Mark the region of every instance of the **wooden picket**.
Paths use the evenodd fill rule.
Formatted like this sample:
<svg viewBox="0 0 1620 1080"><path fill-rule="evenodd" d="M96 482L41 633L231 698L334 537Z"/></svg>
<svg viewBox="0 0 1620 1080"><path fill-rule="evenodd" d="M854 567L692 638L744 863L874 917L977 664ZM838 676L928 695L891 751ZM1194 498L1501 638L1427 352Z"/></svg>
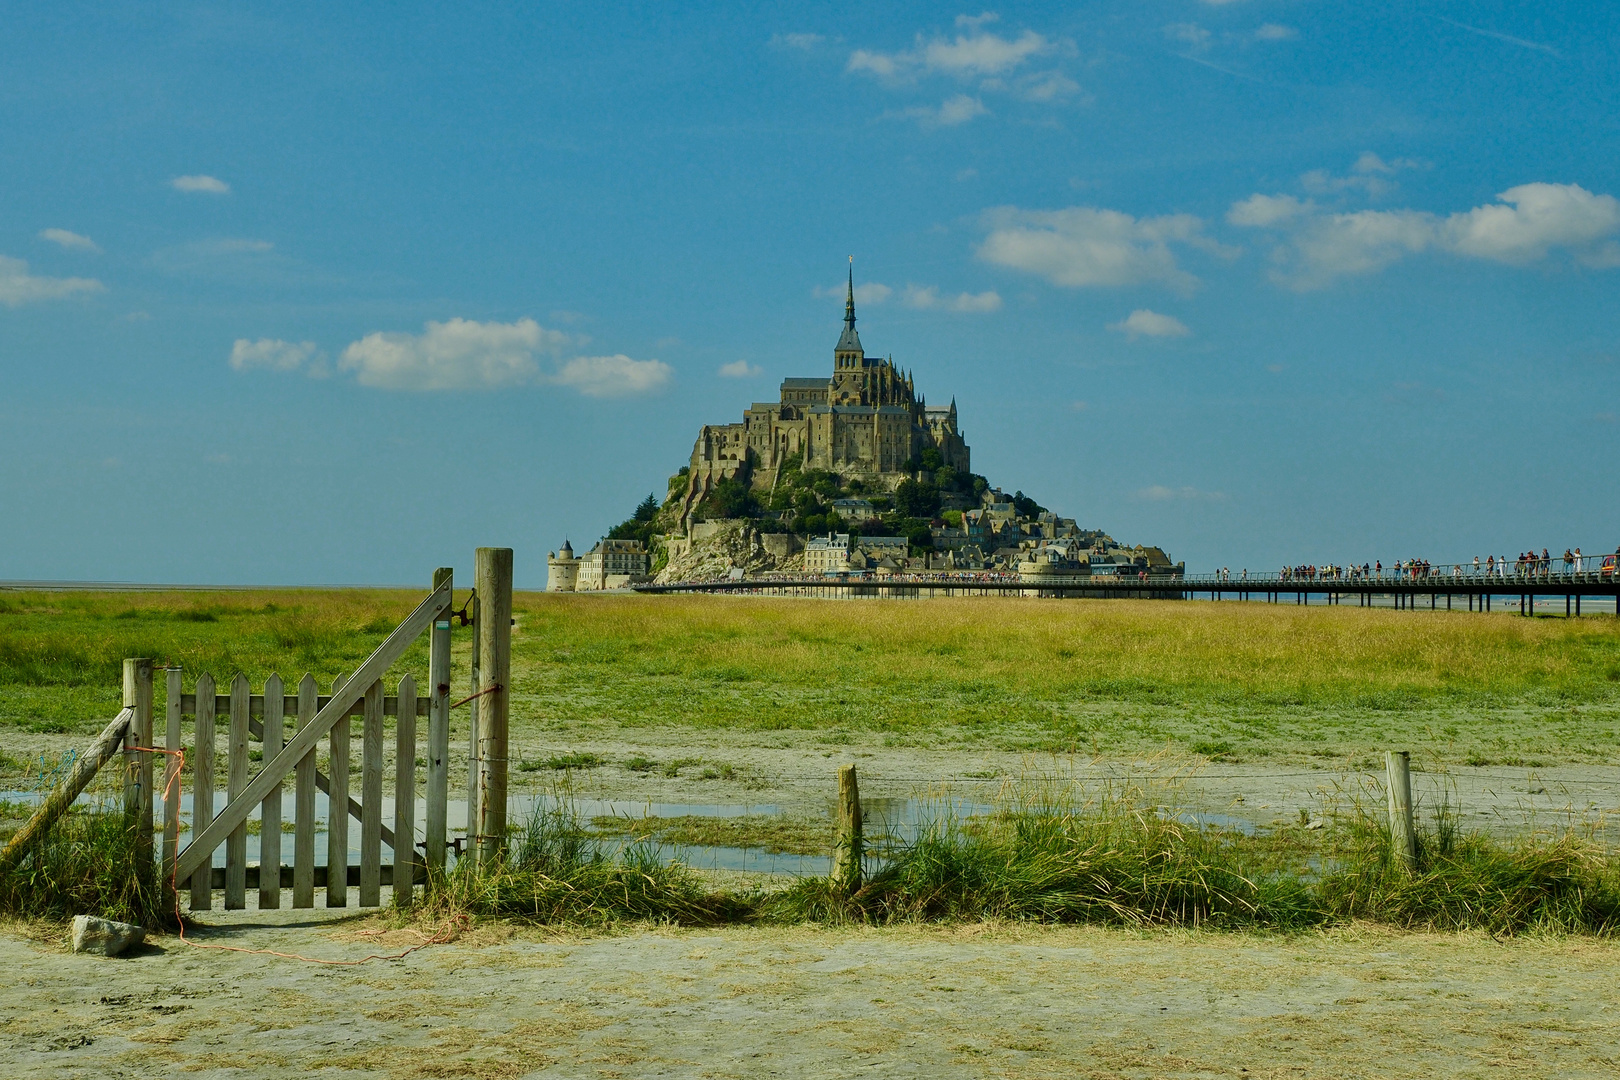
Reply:
<svg viewBox="0 0 1620 1080"><path fill-rule="evenodd" d="M195 715L193 770L192 838L206 832L213 820L213 807L215 752L215 712L216 704L213 676L204 672L197 680ZM191 878L191 906L193 910L210 908L212 903L211 884L213 852L209 849L202 851L198 868Z"/></svg>
<svg viewBox="0 0 1620 1080"><path fill-rule="evenodd" d="M295 810L293 908L312 908L314 904L315 874L315 830L317 751L313 748L297 763L295 785ZM301 731L309 725L318 711L318 687L312 675L306 673L299 684L296 728Z"/></svg>
<svg viewBox="0 0 1620 1080"><path fill-rule="evenodd" d="M263 761L272 761L280 752L285 736L284 724L285 702L281 677L273 673L265 682L263 722L261 738ZM282 785L277 785L261 802L260 866L281 867L281 809ZM259 906L261 910L280 908L280 874L261 874L259 885Z"/></svg>
<svg viewBox="0 0 1620 1080"><path fill-rule="evenodd" d="M313 907L316 888L325 886L327 907L347 906L349 885L358 885L360 907L379 905L382 885L392 885L397 899L409 899L430 868L444 868L450 677L449 571L439 571L433 593L354 675L337 677L330 696L320 695L313 676L304 674L291 698L279 673L267 677L262 694L254 694L245 674L232 677L229 696L219 696L212 673L198 674L193 694L183 693L183 673L175 667L166 671L165 749L185 747L184 718L195 717L188 757L192 765L190 845L178 847L181 784L165 769L163 855L165 865L189 882L192 910L211 908L213 889L223 888L226 909L245 908L248 888L257 888L260 909L279 908L283 883L290 885L292 907ZM430 631L429 691L419 696L415 678L407 673L390 696L378 676L423 629ZM428 716L425 859L415 852L418 718ZM388 717L395 719L395 809L391 829L384 821L385 726ZM215 813L216 717L223 708L228 720L225 755L227 802ZM293 786L292 866L282 865L282 788L290 778ZM316 790L328 793L326 865L316 866ZM351 798L350 715L361 716L359 802ZM247 859L248 820L253 809L258 810L260 860L251 867ZM360 864L349 866L350 816L360 822ZM324 734L329 749L325 773L317 765L318 744ZM214 868L214 845L225 846L225 867ZM347 684L360 676L372 679L363 689ZM385 844L394 852L391 866L381 860ZM252 760L255 740L262 760L256 771ZM289 713L294 719L293 739L285 733Z"/></svg>

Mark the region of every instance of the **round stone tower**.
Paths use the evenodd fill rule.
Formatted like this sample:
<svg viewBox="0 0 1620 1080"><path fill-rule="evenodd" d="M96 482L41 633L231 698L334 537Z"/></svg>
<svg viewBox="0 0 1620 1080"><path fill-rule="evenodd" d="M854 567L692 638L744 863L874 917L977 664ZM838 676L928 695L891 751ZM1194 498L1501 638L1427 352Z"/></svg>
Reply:
<svg viewBox="0 0 1620 1080"><path fill-rule="evenodd" d="M547 565L548 569L547 592L570 592L575 591L580 560L576 558L569 542L565 538L565 543L559 551L548 553Z"/></svg>

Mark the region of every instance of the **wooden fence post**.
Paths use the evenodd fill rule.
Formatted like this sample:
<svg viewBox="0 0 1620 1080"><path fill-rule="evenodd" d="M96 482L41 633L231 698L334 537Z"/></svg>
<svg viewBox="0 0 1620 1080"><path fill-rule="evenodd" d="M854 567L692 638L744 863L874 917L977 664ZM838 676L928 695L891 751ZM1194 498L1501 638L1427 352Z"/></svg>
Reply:
<svg viewBox="0 0 1620 1080"><path fill-rule="evenodd" d="M350 751L349 745L350 723L348 715L344 714L329 731L327 866L328 870L326 906L343 908L347 903L347 888ZM337 695L346 683L345 676L339 675L334 679L333 696Z"/></svg>
<svg viewBox="0 0 1620 1080"><path fill-rule="evenodd" d="M430 703L428 734L425 822L425 862L430 870L442 871L446 861L448 777L451 634L450 612L448 608L434 620L430 635L429 685ZM453 582L452 568L439 568L434 575L434 590Z"/></svg>
<svg viewBox="0 0 1620 1080"><path fill-rule="evenodd" d="M232 679L229 710L227 803L234 801L247 785L249 757L249 718L251 689L246 675L240 672ZM228 910L244 909L246 905L246 822L232 829L227 842L224 907Z"/></svg>
<svg viewBox="0 0 1620 1080"><path fill-rule="evenodd" d="M481 819L480 792L480 711L481 699L476 695L482 686L479 663L480 619L479 597L475 588L468 602L472 635L470 685L472 698L468 705L469 745L465 839L467 855L476 861L476 839Z"/></svg>
<svg viewBox="0 0 1620 1080"><path fill-rule="evenodd" d="M395 905L410 904L414 898L415 876L415 793L417 696L414 677L407 673L398 683L396 730L395 807L392 892Z"/></svg>
<svg viewBox="0 0 1620 1080"><path fill-rule="evenodd" d="M505 850L507 819L509 694L513 556L512 548L478 548L475 561L475 585L479 599L479 627L476 647L479 665L479 726L479 864L495 863Z"/></svg>
<svg viewBox="0 0 1620 1080"><path fill-rule="evenodd" d="M312 908L314 904L315 860L315 834L317 751L313 747L295 766L295 811L293 908ZM318 687L312 675L306 672L299 684L296 730L301 731L313 720L318 711Z"/></svg>
<svg viewBox="0 0 1620 1080"><path fill-rule="evenodd" d="M213 821L213 799L215 780L215 712L216 708L215 683L211 674L204 672L198 676L195 686L195 713L191 836L194 842ZM201 853L203 857L191 879L190 910L209 910L211 906L212 851Z"/></svg>
<svg viewBox="0 0 1620 1080"><path fill-rule="evenodd" d="M259 904L260 910L275 910L280 908L282 816L282 784L277 784L263 799L261 805ZM284 744L285 701L284 684L279 674L272 673L264 683L262 740L262 763L270 763L281 751Z"/></svg>
<svg viewBox="0 0 1620 1080"><path fill-rule="evenodd" d="M1410 777L1410 752L1386 752L1386 775L1391 836L1392 854L1397 864L1409 871L1416 866L1417 845Z"/></svg>
<svg viewBox="0 0 1620 1080"><path fill-rule="evenodd" d="M68 809L101 768L119 752L133 718L133 709L124 709L113 719L84 753L78 757L67 776L61 780L25 824L11 839L0 853L0 876L7 874L21 862L35 840L41 838Z"/></svg>
<svg viewBox="0 0 1620 1080"><path fill-rule="evenodd" d="M164 816L163 885L170 904L174 901L173 891L179 884L174 877L179 848L179 825L181 804L183 793L183 778L179 752L182 748L182 670L178 667L166 668L166 720L165 747L168 751L164 776Z"/></svg>
<svg viewBox="0 0 1620 1080"><path fill-rule="evenodd" d="M134 709L134 714L124 736L125 751L126 815L132 819L138 830L136 835L137 845L148 859L151 855L153 828L153 772L152 753L135 747L153 747L153 661L146 658L124 659L123 672L123 707Z"/></svg>
<svg viewBox="0 0 1620 1080"><path fill-rule="evenodd" d="M863 827L855 764L845 764L838 769L838 802L836 812L836 831L832 858L831 877L834 888L847 895L859 889L862 881Z"/></svg>
<svg viewBox="0 0 1620 1080"><path fill-rule="evenodd" d="M359 907L376 907L380 902L380 859L382 816L384 697L384 685L379 679L365 691L362 731L361 803L362 807L359 882Z"/></svg>

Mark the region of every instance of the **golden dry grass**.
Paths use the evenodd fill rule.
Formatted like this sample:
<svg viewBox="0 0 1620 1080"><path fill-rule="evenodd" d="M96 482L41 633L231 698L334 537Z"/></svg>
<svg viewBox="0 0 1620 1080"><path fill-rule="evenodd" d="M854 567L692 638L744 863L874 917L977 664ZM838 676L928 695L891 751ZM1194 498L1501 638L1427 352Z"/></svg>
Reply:
<svg viewBox="0 0 1620 1080"><path fill-rule="evenodd" d="M907 742L995 740L1006 748L1138 750L1178 741L1229 756L1287 751L1351 757L1396 732L1459 761L1609 760L1620 728L1620 620L1602 615L1572 620L1481 614L1256 604L1004 599L845 602L717 597L572 596L524 593L517 596L514 638L514 724L666 726L877 732ZM242 669L257 687L273 669L291 681L309 669L324 683L358 663L423 594L380 590L265 590L223 593L17 593L0 596L0 722L40 730L85 731L116 708L121 657L146 655L223 679ZM398 666L425 675L425 647L419 643ZM467 631L457 632L457 680L465 683Z"/></svg>

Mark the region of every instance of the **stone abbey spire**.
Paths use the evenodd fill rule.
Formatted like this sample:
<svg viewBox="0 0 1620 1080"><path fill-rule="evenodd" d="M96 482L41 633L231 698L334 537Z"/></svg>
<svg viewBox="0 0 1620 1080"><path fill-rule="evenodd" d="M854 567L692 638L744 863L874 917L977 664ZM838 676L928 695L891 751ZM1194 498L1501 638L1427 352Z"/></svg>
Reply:
<svg viewBox="0 0 1620 1080"><path fill-rule="evenodd" d="M835 367L858 367L864 357L864 351L855 327L856 320L853 293L853 255L850 260L844 329L835 348Z"/></svg>
<svg viewBox="0 0 1620 1080"><path fill-rule="evenodd" d="M916 390L912 373L895 365L892 357L866 356L856 329L852 256L846 287L844 326L835 348L832 377L787 378L782 382L778 402L756 402L745 411L742 423L702 426L690 460L688 486L682 509L682 523L689 523L695 509L720 480L743 476L758 490L770 491L780 468L796 459L800 468L827 470L848 477L860 477L877 491L891 489L909 475L908 467L924 449L937 449L943 462L963 473L971 471L970 451L958 427L955 403L947 408L929 407Z"/></svg>

